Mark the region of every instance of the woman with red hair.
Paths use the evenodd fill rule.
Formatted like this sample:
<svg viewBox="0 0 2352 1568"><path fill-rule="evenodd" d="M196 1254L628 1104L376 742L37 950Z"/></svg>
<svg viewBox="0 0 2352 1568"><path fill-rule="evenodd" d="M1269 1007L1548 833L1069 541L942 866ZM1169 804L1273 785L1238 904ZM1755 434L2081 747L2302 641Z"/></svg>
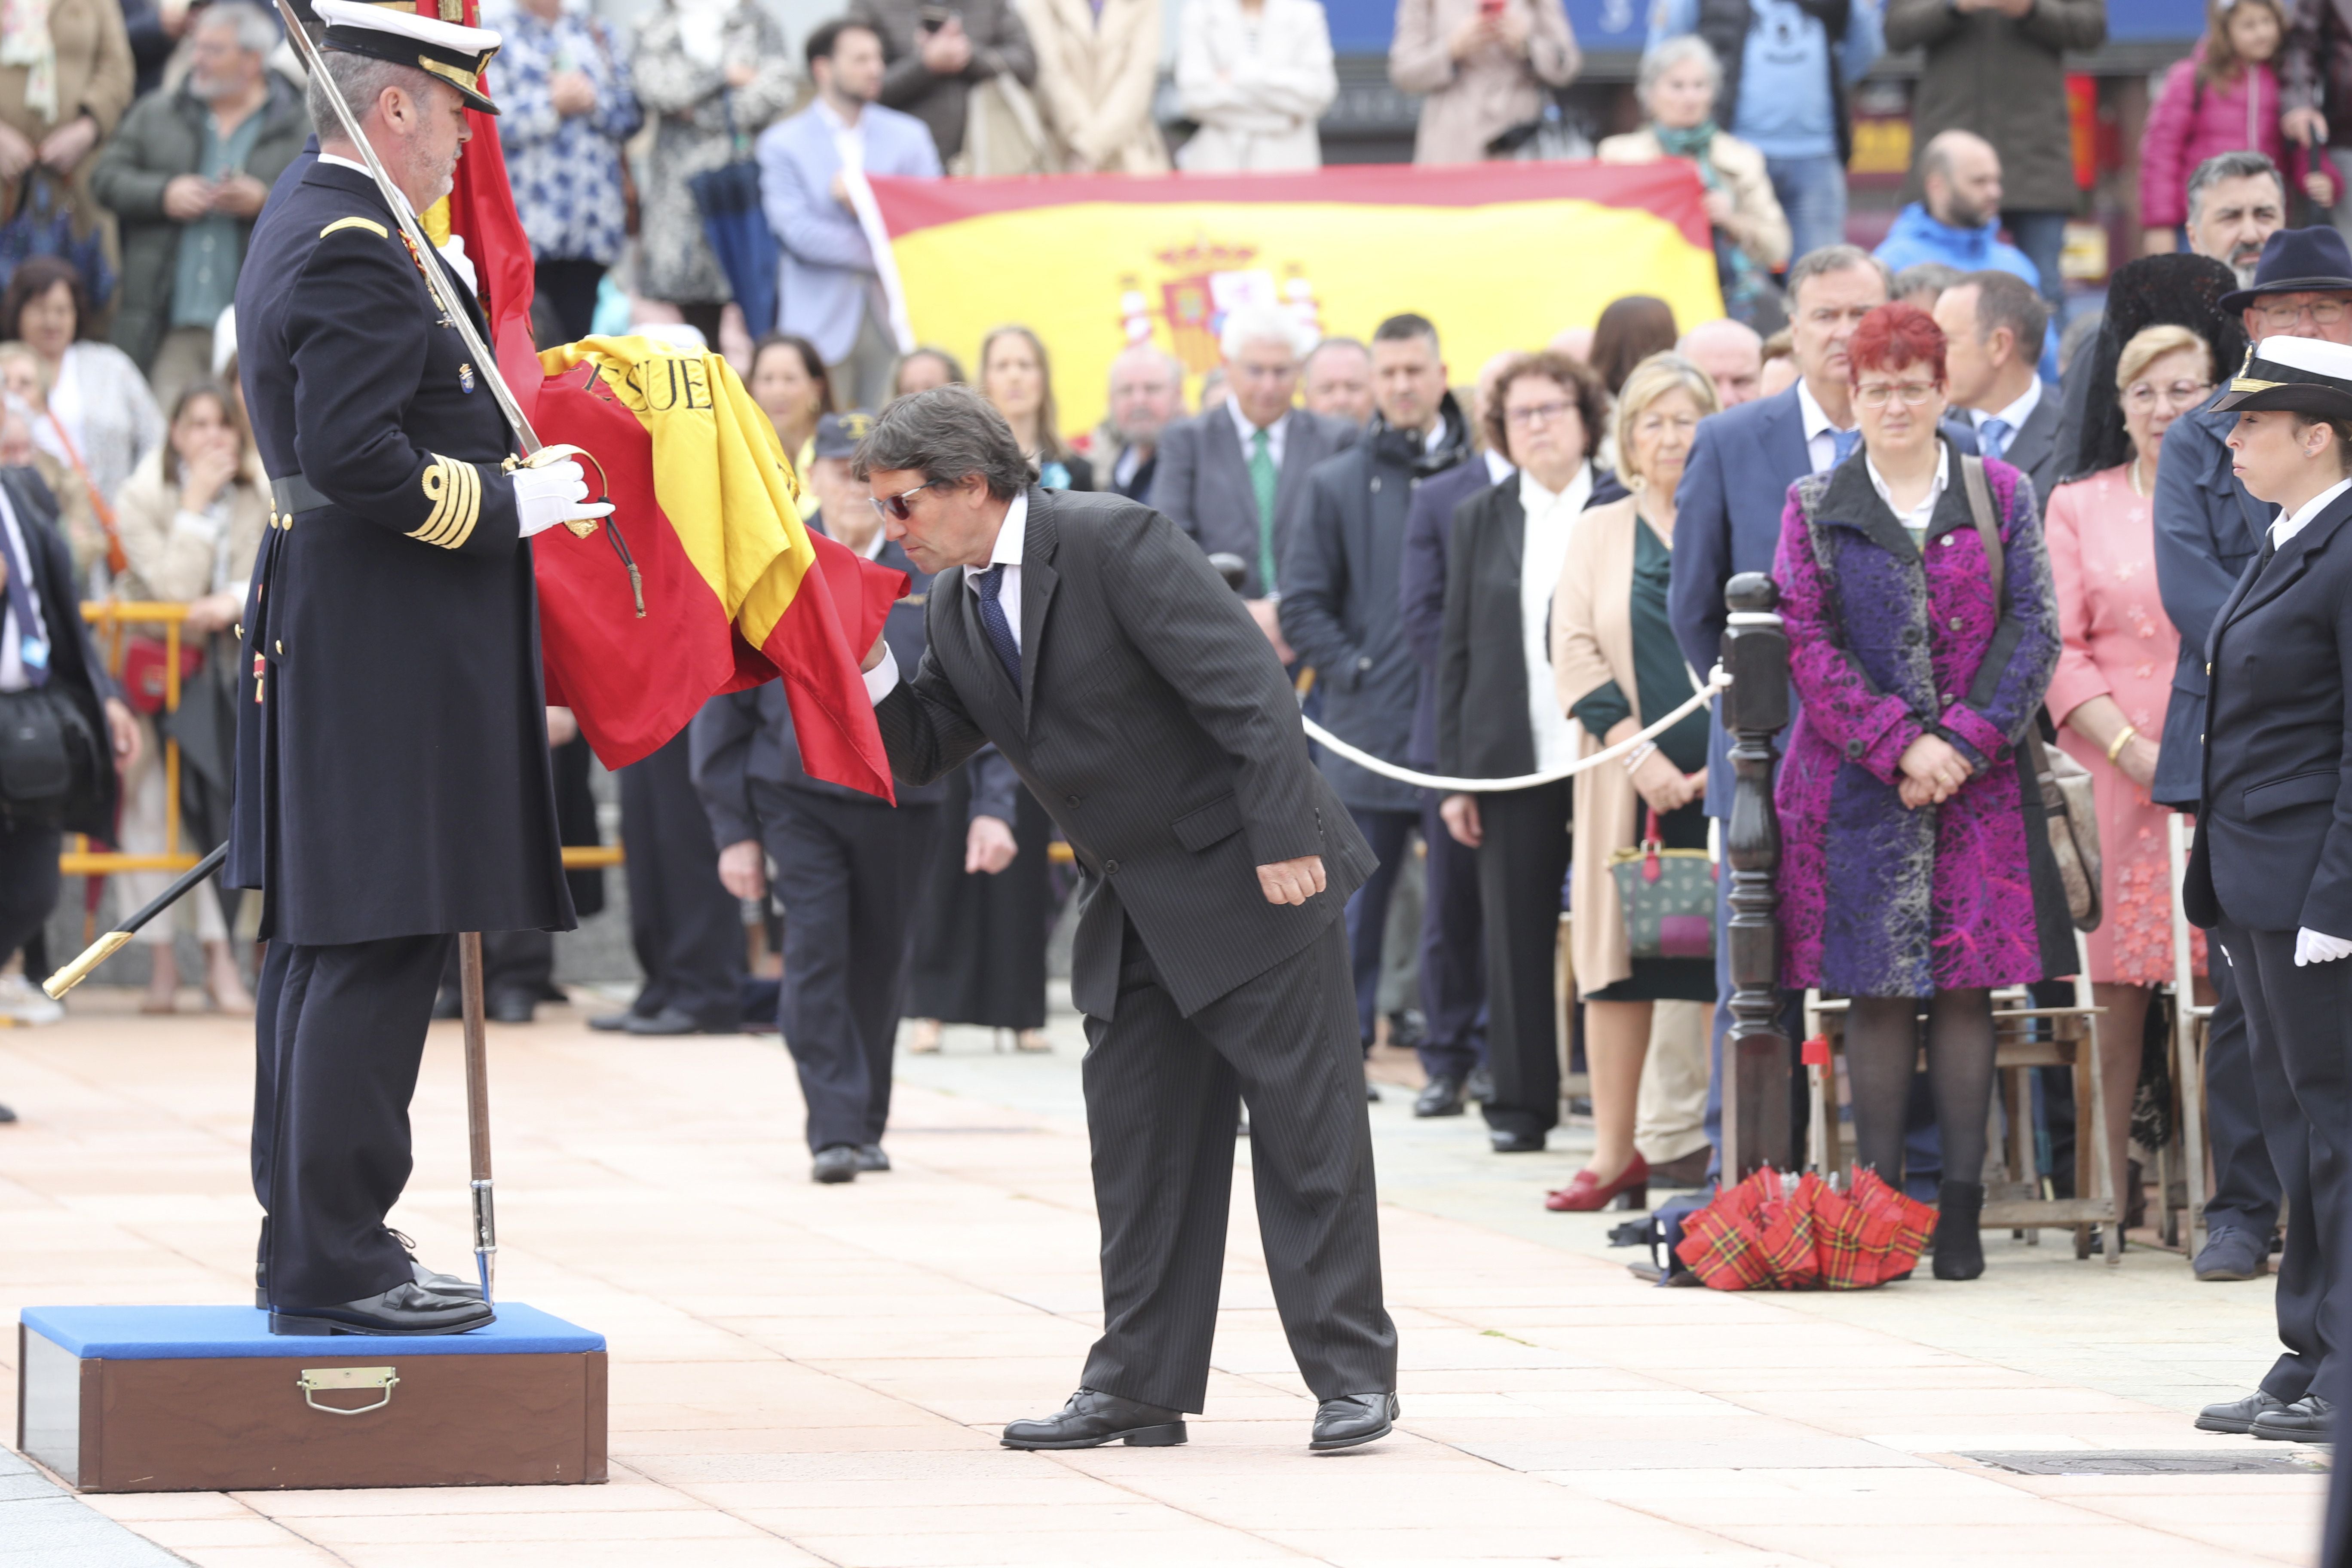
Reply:
<svg viewBox="0 0 2352 1568"><path fill-rule="evenodd" d="M1848 353L1861 447L1836 468L1791 485L1775 569L1801 709L1776 791L1785 836L1780 875L1785 984L1852 999L1845 1035L1858 1163L1901 1185L1907 1100L1923 1016L1944 1167L1933 1265L1937 1279L1973 1279L1984 1268L1978 1228L1994 1050L1990 990L2074 971L2074 952L2064 897L2017 749L2038 715L2061 649L2058 616L2032 482L2003 461L1981 460L2001 556L1998 579L1969 509L1964 455L1937 428L1946 405L1945 337L1926 311L1900 302L1873 310L1858 326Z"/></svg>

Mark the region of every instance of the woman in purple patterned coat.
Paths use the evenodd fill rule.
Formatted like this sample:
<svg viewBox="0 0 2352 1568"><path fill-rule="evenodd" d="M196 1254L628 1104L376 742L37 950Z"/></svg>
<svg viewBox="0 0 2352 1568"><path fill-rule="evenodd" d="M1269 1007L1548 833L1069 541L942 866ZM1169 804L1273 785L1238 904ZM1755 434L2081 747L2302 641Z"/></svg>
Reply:
<svg viewBox="0 0 2352 1568"><path fill-rule="evenodd" d="M1922 1012L1944 1162L1934 1267L1937 1279L1975 1279L1984 1267L1978 1228L1994 1050L1990 990L2074 970L2073 933L2039 812L2027 810L2017 745L2037 717L2060 652L2059 619L2032 483L2000 460L1983 464L2004 550L2003 582L1996 584L1969 508L1961 456L1937 431L1945 407L1945 337L1924 310L1898 302L1875 309L1858 326L1848 354L1863 448L1832 469L1792 485L1775 569L1801 708L1777 789L1785 842L1780 880L1786 984L1852 998L1845 1037L1857 1161L1900 1186L1906 1117Z"/></svg>

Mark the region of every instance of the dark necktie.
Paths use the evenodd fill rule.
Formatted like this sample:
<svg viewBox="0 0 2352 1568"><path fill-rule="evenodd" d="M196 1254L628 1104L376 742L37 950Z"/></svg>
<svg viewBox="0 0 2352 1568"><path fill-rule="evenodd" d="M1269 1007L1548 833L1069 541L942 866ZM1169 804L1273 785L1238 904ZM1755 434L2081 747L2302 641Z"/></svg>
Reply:
<svg viewBox="0 0 2352 1568"><path fill-rule="evenodd" d="M1021 684L1020 652L1000 599L1003 568L1000 563L974 575L971 579L978 592L980 615L989 642L1017 691Z"/></svg>
<svg viewBox="0 0 2352 1568"><path fill-rule="evenodd" d="M22 658L25 678L30 687L45 686L49 673L46 642L42 639L39 621L35 616L27 565L4 522L0 524L0 562L6 569L5 602L12 614Z"/></svg>
<svg viewBox="0 0 2352 1568"><path fill-rule="evenodd" d="M1832 468L1841 465L1851 457L1860 439L1860 429L1839 430L1832 427L1831 431L1833 446Z"/></svg>

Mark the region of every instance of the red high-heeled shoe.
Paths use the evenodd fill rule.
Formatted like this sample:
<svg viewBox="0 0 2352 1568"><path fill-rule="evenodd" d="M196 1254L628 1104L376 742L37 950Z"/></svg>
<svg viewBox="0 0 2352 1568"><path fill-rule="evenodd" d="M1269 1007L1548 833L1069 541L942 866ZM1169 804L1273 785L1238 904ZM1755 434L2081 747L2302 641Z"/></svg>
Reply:
<svg viewBox="0 0 2352 1568"><path fill-rule="evenodd" d="M1623 1171L1612 1182L1604 1184L1590 1170L1580 1171L1567 1186L1549 1193L1545 1199L1546 1209L1556 1212L1593 1212L1622 1205L1630 1209L1646 1209L1649 1166L1637 1150Z"/></svg>

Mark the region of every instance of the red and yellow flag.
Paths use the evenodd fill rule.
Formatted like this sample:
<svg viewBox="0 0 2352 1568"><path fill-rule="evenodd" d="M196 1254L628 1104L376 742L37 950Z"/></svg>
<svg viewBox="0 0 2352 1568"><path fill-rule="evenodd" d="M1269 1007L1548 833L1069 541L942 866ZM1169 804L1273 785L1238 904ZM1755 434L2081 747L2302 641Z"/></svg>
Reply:
<svg viewBox="0 0 2352 1568"><path fill-rule="evenodd" d="M1591 325L1608 301L1632 292L1664 298L1685 326L1723 314L1702 186L1687 163L1489 163L1456 167L1336 166L1302 174L870 181L885 243L875 245L906 333L971 360L984 333L1002 323L1026 323L1053 348L1058 407L1069 434L1092 426L1103 415L1109 362L1130 342L1152 342L1175 353L1196 377L1217 363L1217 333L1226 310L1244 301L1276 301L1323 334L1366 338L1385 316L1415 310L1436 323L1455 380L1466 383L1494 353L1539 347L1566 328Z"/></svg>
<svg viewBox="0 0 2352 1568"><path fill-rule="evenodd" d="M576 445L592 454L615 512L600 531L583 538L552 529L533 540L548 702L570 707L600 759L610 768L638 760L675 736L711 695L783 679L803 765L811 775L894 800L890 772L858 666L908 580L803 527L794 479L770 423L720 355L683 353L644 338L593 338L541 353L535 422L542 440Z"/></svg>

